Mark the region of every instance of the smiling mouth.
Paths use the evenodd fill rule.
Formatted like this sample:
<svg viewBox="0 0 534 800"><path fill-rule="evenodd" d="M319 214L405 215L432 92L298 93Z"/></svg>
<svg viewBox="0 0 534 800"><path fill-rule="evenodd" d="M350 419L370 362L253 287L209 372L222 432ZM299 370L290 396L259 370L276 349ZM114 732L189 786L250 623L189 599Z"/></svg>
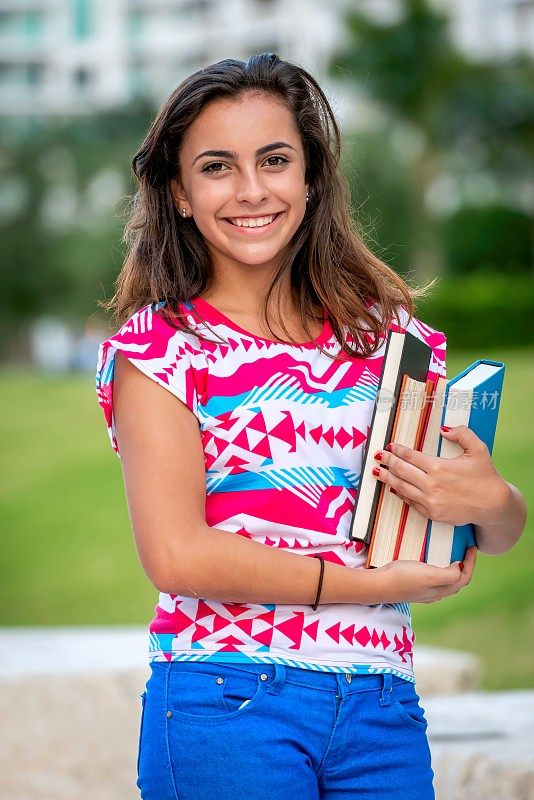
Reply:
<svg viewBox="0 0 534 800"><path fill-rule="evenodd" d="M279 212L269 215L265 215L260 217L236 218L224 218L226 222L227 222L235 227L250 229L258 229L265 228L272 224L283 212Z"/></svg>

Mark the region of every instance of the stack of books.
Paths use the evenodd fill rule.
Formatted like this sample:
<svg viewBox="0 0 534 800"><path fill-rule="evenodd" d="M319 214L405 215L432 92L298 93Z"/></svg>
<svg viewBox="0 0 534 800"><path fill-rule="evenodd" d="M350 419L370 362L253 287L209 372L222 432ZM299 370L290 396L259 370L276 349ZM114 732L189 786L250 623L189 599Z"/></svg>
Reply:
<svg viewBox="0 0 534 800"><path fill-rule="evenodd" d="M399 443L428 455L451 459L464 453L459 444L441 437L440 427L466 425L486 444L491 454L493 448L504 375L504 363L487 359L477 360L449 381L440 376L434 382L427 379L432 351L428 345L408 332L389 331L385 351L381 376L366 449L363 457L359 488L350 528L350 539L364 541L368 546L367 567L378 567L397 559L425 561L436 566L446 566L453 561L462 561L467 547L476 544L474 526L470 524L459 526L430 520L389 490L389 486L373 477L374 453L385 448L389 442Z"/></svg>

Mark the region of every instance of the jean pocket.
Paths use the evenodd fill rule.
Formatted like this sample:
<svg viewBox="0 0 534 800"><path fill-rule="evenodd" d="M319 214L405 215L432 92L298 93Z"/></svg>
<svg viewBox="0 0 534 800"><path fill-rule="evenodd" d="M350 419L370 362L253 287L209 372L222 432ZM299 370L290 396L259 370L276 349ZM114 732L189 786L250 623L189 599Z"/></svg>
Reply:
<svg viewBox="0 0 534 800"><path fill-rule="evenodd" d="M253 702L255 698L261 691L261 678L256 674L252 673L248 675L238 672L224 675L223 692L223 697L226 708L228 712L240 711Z"/></svg>
<svg viewBox="0 0 534 800"><path fill-rule="evenodd" d="M211 723L218 722L244 714L258 702L263 693L264 682L257 673L251 672L247 674L245 670L235 669L230 665L199 665L197 669L191 664L172 663L169 675L167 702L169 722L175 716L183 720Z"/></svg>
<svg viewBox="0 0 534 800"><path fill-rule="evenodd" d="M427 721L425 717L424 710L421 706L419 701L420 699L416 691L413 683L406 681L401 681L403 683L393 684L393 696L392 703L397 712L404 722L414 728L424 732L427 728Z"/></svg>
<svg viewBox="0 0 534 800"><path fill-rule="evenodd" d="M137 778L139 778L139 772L141 752L142 742L143 729L143 725L145 714L146 694L146 690L141 695L141 712L139 728L139 734L137 754L137 764L136 768L137 774Z"/></svg>

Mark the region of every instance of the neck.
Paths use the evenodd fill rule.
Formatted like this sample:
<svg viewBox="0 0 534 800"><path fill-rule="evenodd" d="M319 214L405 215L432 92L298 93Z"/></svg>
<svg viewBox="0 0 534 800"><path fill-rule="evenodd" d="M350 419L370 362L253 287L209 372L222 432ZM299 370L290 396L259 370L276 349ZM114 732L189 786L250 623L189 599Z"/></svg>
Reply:
<svg viewBox="0 0 534 800"><path fill-rule="evenodd" d="M310 333L306 331L302 322L298 304L289 286L280 293L280 308L276 311L271 311L276 302L276 294L267 313L267 319L271 329L265 326L260 310L265 295L259 291L253 292L250 285L235 286L235 290L229 289L223 291L218 287L202 293L202 297L227 317L231 319L247 331L270 339L275 334L278 338L286 340L288 333L297 341L307 341L310 337ZM319 305L309 318L308 323L311 328L311 334L313 338L319 335L323 327L322 309ZM280 325L280 318L285 329Z"/></svg>
<svg viewBox="0 0 534 800"><path fill-rule="evenodd" d="M217 279L215 284L202 294L204 298L222 311L249 316L258 315L267 294L269 283L263 279L259 280L242 280L242 276L230 275L225 275L222 280ZM281 289L277 290L271 299L268 313L270 318L272 309L278 291L280 299L279 310L284 318L291 319L299 315L298 305L295 301L289 275Z"/></svg>

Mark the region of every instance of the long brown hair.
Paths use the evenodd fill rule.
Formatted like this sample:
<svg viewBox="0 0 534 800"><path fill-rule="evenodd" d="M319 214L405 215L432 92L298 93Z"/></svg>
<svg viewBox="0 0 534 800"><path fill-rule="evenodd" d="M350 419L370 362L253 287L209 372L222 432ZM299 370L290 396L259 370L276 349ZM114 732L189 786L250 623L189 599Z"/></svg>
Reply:
<svg viewBox="0 0 534 800"><path fill-rule="evenodd" d="M272 333L267 313L273 291L281 291L282 279L289 270L294 300L300 312L303 329L313 338L308 329L309 319L317 319L316 307L326 308L335 334L346 354L365 357L375 352L392 319L399 321L399 305L413 315L413 298L427 291L409 287L403 279L369 250L357 233L350 211L350 192L339 167L342 140L331 106L315 79L306 70L271 53L263 53L242 61L229 58L201 69L184 80L163 103L131 165L139 184L124 235L128 251L111 300L99 303L100 307L114 312L114 322L120 326L134 312L149 303L163 302L158 311L173 327L197 334L178 311L178 303L189 301L213 285L213 270L207 247L193 219L180 217L170 191L170 179L179 178L179 154L185 132L210 102L222 98L241 98L247 91L272 95L290 111L304 150L309 199L303 221L283 253L261 309L264 320ZM355 348L344 337L343 325L347 325ZM379 315L370 305L377 302ZM294 342L281 319L282 328Z"/></svg>

